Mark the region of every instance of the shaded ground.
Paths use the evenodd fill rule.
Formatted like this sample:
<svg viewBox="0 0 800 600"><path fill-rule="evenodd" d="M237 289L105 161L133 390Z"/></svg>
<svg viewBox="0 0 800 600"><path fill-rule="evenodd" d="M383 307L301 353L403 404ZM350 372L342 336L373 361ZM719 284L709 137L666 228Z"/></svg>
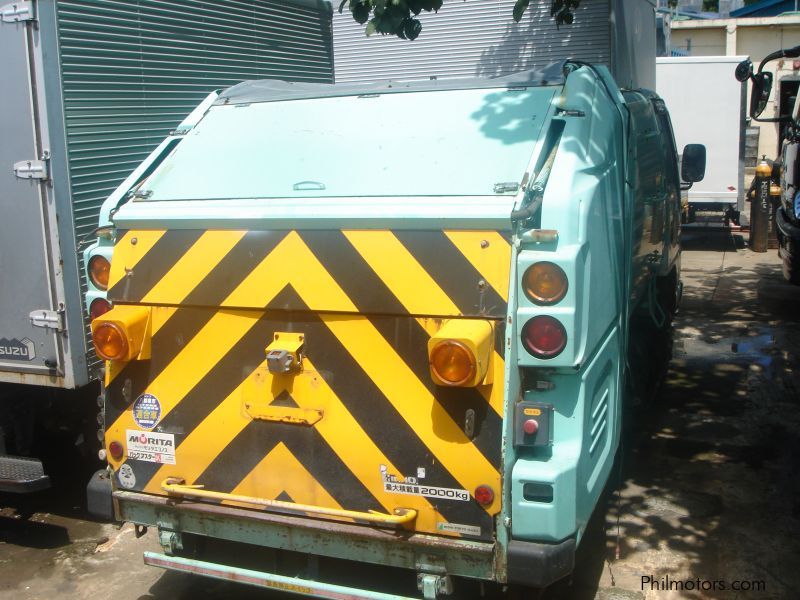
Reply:
<svg viewBox="0 0 800 600"><path fill-rule="evenodd" d="M546 598L796 598L800 589L800 487L796 457L800 452L798 394L800 387L800 324L795 314L800 305L800 288L784 284L775 252L759 255L745 249L741 238L704 230L684 235L683 277L686 285L681 313L675 323L673 361L659 400L640 409L620 465L620 495L611 491L582 544L574 578L547 592ZM274 594L171 574L144 567L140 554L147 549L158 550L153 532L137 541L130 527L119 528L84 520L81 508L83 490L76 478L57 481L54 490L24 499L0 495L0 597L23 600L55 597L120 599L277 598ZM720 581L729 586L735 581L763 581L763 591L737 592L657 591L641 584L643 575L663 584L663 579ZM74 455L60 451L50 458L62 473L69 474Z"/></svg>
<svg viewBox="0 0 800 600"><path fill-rule="evenodd" d="M581 561L572 586L560 586L547 596L590 598L797 598L800 588L800 508L797 457L800 450L800 369L800 323L796 317L800 304L800 289L783 282L776 253L756 254L745 249L741 237L705 230L684 234L683 274L685 289L681 312L675 323L673 358L660 399L642 411L641 429L635 429L623 458L620 495L610 495L606 515L582 549ZM675 582L687 580L717 589L704 591L664 587L666 577ZM734 581L763 582L763 588L758 591L731 591ZM641 582L649 575L662 589Z"/></svg>

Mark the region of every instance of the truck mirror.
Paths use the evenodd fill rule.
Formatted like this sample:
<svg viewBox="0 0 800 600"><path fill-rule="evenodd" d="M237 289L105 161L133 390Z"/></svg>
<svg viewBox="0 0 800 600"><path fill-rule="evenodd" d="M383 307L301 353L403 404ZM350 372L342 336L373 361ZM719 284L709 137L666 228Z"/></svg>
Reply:
<svg viewBox="0 0 800 600"><path fill-rule="evenodd" d="M784 56L787 58L796 58L800 57L800 45L790 48L784 51Z"/></svg>
<svg viewBox="0 0 800 600"><path fill-rule="evenodd" d="M750 114L752 118L757 118L762 114L765 109L771 93L773 78L773 74L768 71L756 73L752 79L753 85L751 93L750 106Z"/></svg>
<svg viewBox="0 0 800 600"><path fill-rule="evenodd" d="M690 183L698 182L703 180L705 174L706 164L706 147L701 144L689 144L684 147L681 166L681 177L683 181Z"/></svg>
<svg viewBox="0 0 800 600"><path fill-rule="evenodd" d="M750 79L753 74L753 65L750 59L746 59L737 65L735 72L735 78L740 82L744 82Z"/></svg>

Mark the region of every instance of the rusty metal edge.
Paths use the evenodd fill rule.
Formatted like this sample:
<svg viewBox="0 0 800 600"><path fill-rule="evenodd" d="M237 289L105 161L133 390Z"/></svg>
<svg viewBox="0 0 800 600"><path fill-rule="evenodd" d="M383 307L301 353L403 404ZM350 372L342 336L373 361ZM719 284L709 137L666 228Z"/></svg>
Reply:
<svg viewBox="0 0 800 600"><path fill-rule="evenodd" d="M416 570L420 564L441 566L451 575L486 580L496 580L495 565L495 544L417 534L402 530L324 520L193 501L176 501L168 497L118 490L113 493L122 520L177 532L194 534L280 549Z"/></svg>

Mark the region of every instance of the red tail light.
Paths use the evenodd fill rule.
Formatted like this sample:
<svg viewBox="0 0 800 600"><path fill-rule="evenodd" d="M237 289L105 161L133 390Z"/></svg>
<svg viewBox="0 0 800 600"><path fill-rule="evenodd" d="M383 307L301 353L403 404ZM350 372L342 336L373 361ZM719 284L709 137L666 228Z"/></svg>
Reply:
<svg viewBox="0 0 800 600"><path fill-rule="evenodd" d="M90 307L90 318L93 320L97 318L110 311L112 307L111 303L107 300L103 298L96 298L91 302Z"/></svg>
<svg viewBox="0 0 800 600"><path fill-rule="evenodd" d="M112 441L109 445L109 453L114 460L120 460L122 457L124 452L124 448L122 444L118 441Z"/></svg>
<svg viewBox="0 0 800 600"><path fill-rule="evenodd" d="M490 486L486 485L480 485L475 489L474 493L474 497L477 502L483 506L487 506L491 505L494 500L494 492Z"/></svg>
<svg viewBox="0 0 800 600"><path fill-rule="evenodd" d="M522 331L522 342L527 351L536 358L543 359L554 358L564 350L567 342L567 334L562 324L556 319L550 316L537 316L527 322Z"/></svg>

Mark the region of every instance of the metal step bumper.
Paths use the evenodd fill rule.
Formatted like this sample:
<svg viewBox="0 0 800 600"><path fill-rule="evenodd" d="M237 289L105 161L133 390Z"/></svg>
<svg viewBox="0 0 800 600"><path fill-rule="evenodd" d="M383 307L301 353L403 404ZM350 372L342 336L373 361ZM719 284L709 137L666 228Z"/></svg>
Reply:
<svg viewBox="0 0 800 600"><path fill-rule="evenodd" d="M305 596L335 600L412 600L411 598L378 592L358 589L315 581L228 566L214 563L150 552L144 552L144 563L151 566L223 580Z"/></svg>
<svg viewBox="0 0 800 600"><path fill-rule="evenodd" d="M42 463L37 459L4 455L0 457L0 492L27 493L43 490L50 487L50 478L44 472Z"/></svg>

